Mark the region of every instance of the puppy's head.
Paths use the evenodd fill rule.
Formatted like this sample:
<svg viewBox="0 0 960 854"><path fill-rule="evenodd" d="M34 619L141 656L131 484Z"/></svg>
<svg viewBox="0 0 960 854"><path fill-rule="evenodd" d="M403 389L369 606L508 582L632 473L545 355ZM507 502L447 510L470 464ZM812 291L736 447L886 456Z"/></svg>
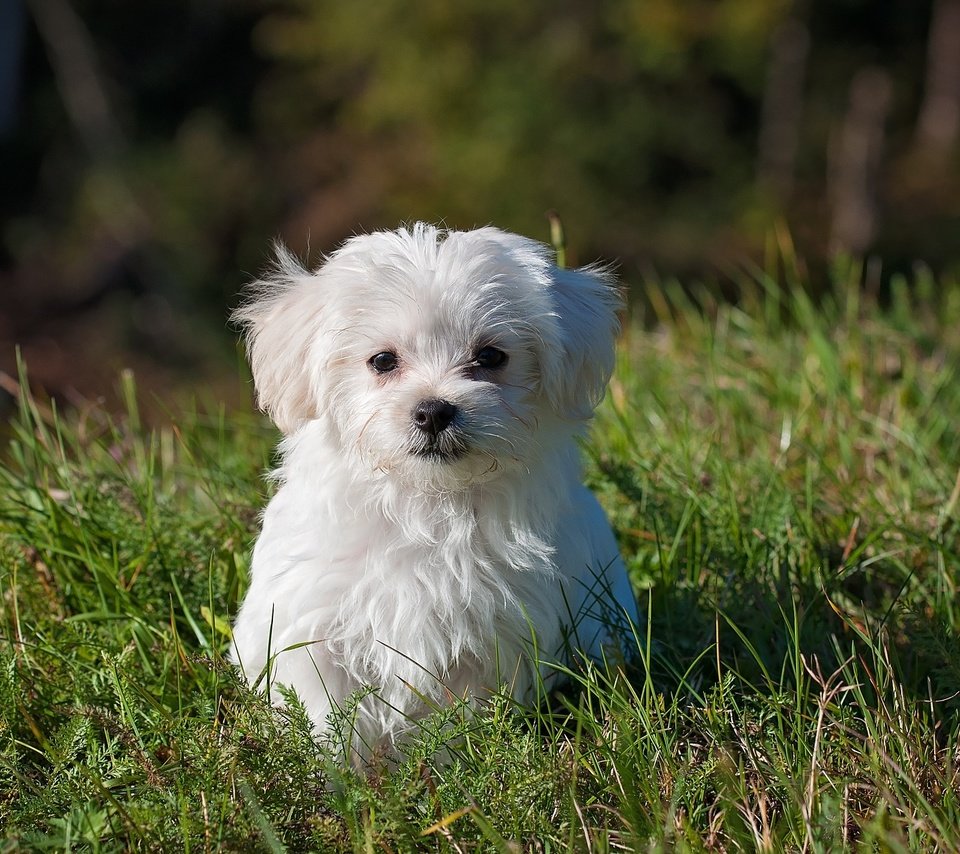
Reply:
<svg viewBox="0 0 960 854"><path fill-rule="evenodd" d="M536 242L489 227L457 233L418 223L412 228L353 237L311 274L280 246L275 271L255 286L251 300L234 314L245 327L258 400L285 434L293 434L309 421L321 420L344 454L353 456L364 469L446 488L466 487L513 468L529 466L538 446L537 433L546 423L580 422L589 417L602 394L613 364L618 296L608 275L599 269L559 270L551 263L551 250Z"/></svg>

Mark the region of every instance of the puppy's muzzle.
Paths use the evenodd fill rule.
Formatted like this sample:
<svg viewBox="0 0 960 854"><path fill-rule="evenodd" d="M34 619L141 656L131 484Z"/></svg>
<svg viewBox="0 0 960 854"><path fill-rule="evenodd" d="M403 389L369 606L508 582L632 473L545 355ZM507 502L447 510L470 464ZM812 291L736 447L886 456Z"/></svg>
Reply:
<svg viewBox="0 0 960 854"><path fill-rule="evenodd" d="M426 399L418 403L413 411L412 416L415 426L429 437L435 439L452 423L458 411L457 407L449 402L441 399Z"/></svg>

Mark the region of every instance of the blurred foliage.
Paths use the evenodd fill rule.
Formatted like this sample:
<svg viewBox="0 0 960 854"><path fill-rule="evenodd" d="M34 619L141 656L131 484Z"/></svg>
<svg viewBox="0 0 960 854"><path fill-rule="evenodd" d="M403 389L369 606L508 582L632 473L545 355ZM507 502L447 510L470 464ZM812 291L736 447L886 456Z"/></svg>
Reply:
<svg viewBox="0 0 960 854"><path fill-rule="evenodd" d="M443 2L424 3L414 18L400 0L378 3L372 29L396 34L399 38L371 41L365 21L358 29L352 8L334 4L328 11L305 2L303 16L277 18L265 30L280 57L307 48L300 58L318 68L340 70L344 83L338 112L343 125L360 136L385 140L404 170L391 177L387 198L389 215L429 216L444 211L459 223L487 215L525 231L542 231L542 211L555 207L566 217L570 231L606 253L634 257L658 241L661 252L698 256L689 238L736 216L751 182L751 96L757 96L766 37L778 14L777 5L752 2L692 3L682 9L669 0L593 3L473 3L455 10Z"/></svg>
<svg viewBox="0 0 960 854"><path fill-rule="evenodd" d="M956 0L552 0L403 3L399 0L140 0L135 5L95 0L24 0L22 72L14 124L0 140L0 287L12 297L0 318L2 347L29 340L52 319L106 311L97 328L115 328L118 346L189 366L209 357L202 344L244 282L264 265L270 237L279 234L298 251L326 251L352 232L422 218L462 228L490 222L544 239L548 209L560 212L572 237L575 262L616 258L627 281L650 269L711 277L762 253L764 236L778 219L788 222L802 254L816 262L831 252L831 159L852 109L852 83L864 69L874 69L891 94L879 120L880 141L864 201L877 223L864 247L902 270L921 257L936 268L956 263L960 212L960 154L956 145L934 153L918 143L917 122L929 85L932 10ZM86 83L101 91L106 108L100 117L81 96ZM765 129L777 120L782 134L764 153ZM777 180L763 181L764 158L779 162ZM784 34L794 33L795 54L784 51Z"/></svg>

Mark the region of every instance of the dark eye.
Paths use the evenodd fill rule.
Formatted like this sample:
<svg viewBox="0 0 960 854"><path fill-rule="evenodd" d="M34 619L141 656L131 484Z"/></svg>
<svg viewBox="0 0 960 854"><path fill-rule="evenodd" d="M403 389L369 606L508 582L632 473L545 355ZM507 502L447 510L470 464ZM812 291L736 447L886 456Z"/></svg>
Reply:
<svg viewBox="0 0 960 854"><path fill-rule="evenodd" d="M475 362L479 367L490 370L499 368L506 364L508 357L506 353L492 346L488 346L479 350L475 357Z"/></svg>
<svg viewBox="0 0 960 854"><path fill-rule="evenodd" d="M385 351L376 354L369 359L368 363L375 372L381 374L393 371L398 366L398 360L395 353L389 351Z"/></svg>

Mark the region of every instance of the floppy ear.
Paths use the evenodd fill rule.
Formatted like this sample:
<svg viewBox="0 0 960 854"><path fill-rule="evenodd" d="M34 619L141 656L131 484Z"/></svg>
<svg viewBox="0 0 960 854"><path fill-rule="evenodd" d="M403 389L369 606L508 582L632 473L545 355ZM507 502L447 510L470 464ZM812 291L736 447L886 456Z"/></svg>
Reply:
<svg viewBox="0 0 960 854"><path fill-rule="evenodd" d="M587 419L602 399L615 362L615 338L619 327L617 312L623 303L611 273L603 267L595 266L572 270L550 268L551 285L548 292L553 303L554 341L547 341L542 360L542 381L545 394L555 410L566 418Z"/></svg>
<svg viewBox="0 0 960 854"><path fill-rule="evenodd" d="M318 415L317 386L310 351L320 332L321 323L323 287L317 276L308 272L291 252L278 242L275 246L276 258L273 268L263 279L252 284L248 300L233 313L232 320L243 326L259 407L269 415L284 434L291 434L304 423Z"/></svg>

